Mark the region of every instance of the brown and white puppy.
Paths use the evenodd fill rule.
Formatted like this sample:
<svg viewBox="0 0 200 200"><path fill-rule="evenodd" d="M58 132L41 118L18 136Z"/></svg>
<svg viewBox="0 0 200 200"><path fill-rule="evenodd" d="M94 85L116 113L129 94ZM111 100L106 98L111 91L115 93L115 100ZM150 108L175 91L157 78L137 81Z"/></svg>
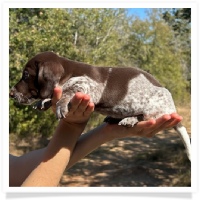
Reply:
<svg viewBox="0 0 200 200"><path fill-rule="evenodd" d="M57 111L56 109L57 118L61 119L66 116L70 107L69 102L76 92L82 92L90 95L92 101L95 105L95 111L108 116L105 121L109 123L117 123L120 125L129 126L134 126L138 121L145 120L152 118L156 119L165 114L170 114L176 112L176 109L171 94L166 88L162 87L154 77L148 73L137 68L123 68L101 67L96 67L83 63L70 60L59 56L52 52L44 52L37 55L28 61L24 68L21 80L11 89L10 96L22 104L27 104L29 105L36 101L38 101L34 107L40 110L47 110L51 105L51 100L53 93L53 89L57 86L62 87L63 91L62 97L57 103ZM174 128L179 134L186 148L188 157L190 160L190 139L185 128L180 123Z"/></svg>

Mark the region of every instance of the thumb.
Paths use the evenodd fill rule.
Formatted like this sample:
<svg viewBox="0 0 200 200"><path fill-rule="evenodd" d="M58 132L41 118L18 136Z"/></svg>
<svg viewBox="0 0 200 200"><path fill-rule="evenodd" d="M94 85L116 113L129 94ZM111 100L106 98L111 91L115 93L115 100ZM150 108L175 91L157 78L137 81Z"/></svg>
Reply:
<svg viewBox="0 0 200 200"><path fill-rule="evenodd" d="M52 105L54 105L58 102L56 101L59 101L60 97L61 99L62 93L62 89L59 87L55 87L53 92Z"/></svg>

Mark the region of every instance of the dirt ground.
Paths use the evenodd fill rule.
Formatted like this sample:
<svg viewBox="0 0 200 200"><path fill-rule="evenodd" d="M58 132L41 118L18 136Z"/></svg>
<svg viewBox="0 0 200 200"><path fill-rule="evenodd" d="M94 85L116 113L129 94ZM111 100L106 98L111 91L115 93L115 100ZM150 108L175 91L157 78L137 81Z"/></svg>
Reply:
<svg viewBox="0 0 200 200"><path fill-rule="evenodd" d="M156 135L155 137L151 139L134 137L130 138L112 141L103 145L76 164L72 168L65 172L60 182L60 186L74 186L72 187L81 186L95 186L99 187L104 186L159 186L190 186L190 163L187 158L182 142L174 131L165 131L164 133ZM19 143L11 142L10 147L10 153L16 155L20 155L31 150L33 146L23 140ZM37 138L32 142L37 143Z"/></svg>
<svg viewBox="0 0 200 200"><path fill-rule="evenodd" d="M114 186L121 187L128 187L161 186L176 186L191 187L191 169L190 162L187 158L184 147L179 137L174 130L168 130L161 133L152 138L143 138L135 137L117 140L107 143L103 145L80 161L70 169L64 173L60 183L60 187L110 187ZM35 148L39 148L41 143L46 145L44 141L38 141L38 139L33 139L31 144L24 140L17 142L12 139L10 142L10 153L16 155L20 155L29 151ZM188 132L190 133L190 123L186 124Z"/></svg>
<svg viewBox="0 0 200 200"><path fill-rule="evenodd" d="M131 138L128 139L118 140L105 144L94 152L78 163L67 172L65 172L61 181L61 186L113 186L186 186L190 186L190 165L184 152L184 148L176 134L170 132L166 132L151 139ZM186 181L182 179L189 179Z"/></svg>

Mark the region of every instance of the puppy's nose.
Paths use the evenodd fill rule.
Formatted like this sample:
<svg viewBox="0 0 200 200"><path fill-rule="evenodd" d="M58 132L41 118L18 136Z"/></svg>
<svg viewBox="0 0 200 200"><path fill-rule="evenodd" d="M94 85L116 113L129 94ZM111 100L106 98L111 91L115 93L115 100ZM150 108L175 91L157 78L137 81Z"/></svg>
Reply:
<svg viewBox="0 0 200 200"><path fill-rule="evenodd" d="M12 99L14 96L14 91L11 90L9 94L9 95Z"/></svg>

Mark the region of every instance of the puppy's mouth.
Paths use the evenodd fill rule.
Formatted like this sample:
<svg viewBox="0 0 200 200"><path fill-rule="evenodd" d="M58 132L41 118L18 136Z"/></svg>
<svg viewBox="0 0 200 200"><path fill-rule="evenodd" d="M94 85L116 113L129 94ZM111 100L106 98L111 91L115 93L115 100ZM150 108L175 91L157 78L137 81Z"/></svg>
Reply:
<svg viewBox="0 0 200 200"><path fill-rule="evenodd" d="M42 99L38 96L38 92L32 90L28 95L24 95L23 93L17 91L15 87L13 87L10 92L10 97L15 101L20 104L25 105L33 105L33 108L36 109L44 111L51 107L52 103L51 101L53 94L48 98Z"/></svg>
<svg viewBox="0 0 200 200"><path fill-rule="evenodd" d="M28 97L19 92L18 92L14 89L13 88L10 92L10 94L9 94L11 98L15 100L17 102L24 105L30 105L34 103L34 102L38 100L39 99L35 96L32 96Z"/></svg>
<svg viewBox="0 0 200 200"><path fill-rule="evenodd" d="M29 98L25 96L21 93L18 93L13 96L10 95L11 97L12 98L17 102L24 105L30 105L34 103L35 101L39 101L38 100L37 98L32 98L34 97Z"/></svg>

